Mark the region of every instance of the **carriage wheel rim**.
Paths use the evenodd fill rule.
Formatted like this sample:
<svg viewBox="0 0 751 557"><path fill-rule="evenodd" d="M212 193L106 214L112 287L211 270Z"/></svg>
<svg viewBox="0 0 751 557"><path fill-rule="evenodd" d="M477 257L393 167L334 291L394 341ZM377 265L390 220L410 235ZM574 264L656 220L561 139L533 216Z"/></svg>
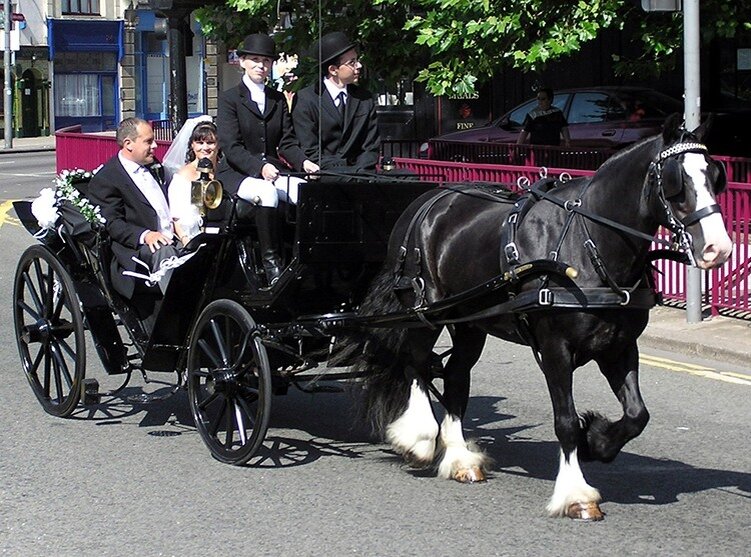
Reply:
<svg viewBox="0 0 751 557"><path fill-rule="evenodd" d="M197 429L214 458L226 463L239 465L247 463L261 446L267 427L270 408L271 384L270 371L265 348L255 333L255 323L243 307L228 300L218 300L208 305L196 323L192 332L188 358L188 383L190 403Z"/></svg>
<svg viewBox="0 0 751 557"><path fill-rule="evenodd" d="M16 340L23 369L32 390L46 412L56 416L67 417L74 411L79 401L85 370L85 345L83 319L72 281L62 264L44 246L31 246L22 256L17 267L14 285L14 322L16 330Z"/></svg>

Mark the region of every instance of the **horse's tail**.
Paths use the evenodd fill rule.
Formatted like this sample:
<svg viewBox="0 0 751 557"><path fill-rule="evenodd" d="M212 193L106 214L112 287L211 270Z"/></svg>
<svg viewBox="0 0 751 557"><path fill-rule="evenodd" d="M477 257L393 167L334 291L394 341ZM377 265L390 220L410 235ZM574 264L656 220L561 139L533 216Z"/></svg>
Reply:
<svg viewBox="0 0 751 557"><path fill-rule="evenodd" d="M351 365L353 371L363 373L364 402L361 411L361 417L369 421L375 432L383 433L387 425L395 420L406 407L409 395L409 383L405 375L402 363L401 349L406 337L406 329L381 327L373 327L352 335L348 335L344 344L336 353L331 363ZM399 312L404 309L394 293L392 272L384 270L379 273L371 284L358 313L362 316L382 315Z"/></svg>

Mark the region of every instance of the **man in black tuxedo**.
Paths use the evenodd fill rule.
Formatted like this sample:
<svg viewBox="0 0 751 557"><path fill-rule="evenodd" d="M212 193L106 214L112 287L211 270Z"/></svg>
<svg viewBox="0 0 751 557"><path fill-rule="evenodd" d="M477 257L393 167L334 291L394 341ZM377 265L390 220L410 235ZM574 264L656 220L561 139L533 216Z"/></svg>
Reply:
<svg viewBox="0 0 751 557"><path fill-rule="evenodd" d="M323 80L297 92L292 114L295 133L306 156L320 165L321 170L336 172L355 173L359 171L374 171L379 157L380 143L375 102L371 93L357 84L362 69L355 43L350 41L343 32L333 32L325 35L312 46L311 55L319 61Z"/></svg>
<svg viewBox="0 0 751 557"><path fill-rule="evenodd" d="M132 260L133 256L147 264L152 271L157 269L159 262L177 253L174 247L174 230L166 195L166 188L163 175L155 169L154 151L157 147L153 131L149 123L139 118L127 118L120 123L116 135L120 151L106 163L91 179L88 190L90 201L100 207L102 216L106 219L105 227L112 241L113 260L111 270L111 278L114 289L130 300L136 292L150 292L158 294L159 289L146 287L144 281L122 274L126 271L148 274L147 270ZM158 283L163 293L169 276Z"/></svg>

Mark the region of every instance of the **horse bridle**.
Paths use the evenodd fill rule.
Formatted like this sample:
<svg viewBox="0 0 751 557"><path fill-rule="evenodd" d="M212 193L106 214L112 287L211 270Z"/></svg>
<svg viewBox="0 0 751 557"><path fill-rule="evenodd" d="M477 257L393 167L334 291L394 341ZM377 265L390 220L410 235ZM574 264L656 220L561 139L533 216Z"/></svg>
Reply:
<svg viewBox="0 0 751 557"><path fill-rule="evenodd" d="M681 219L677 218L670 204L669 200L679 195L684 190L684 185L681 181L681 188L674 193L666 194L663 177L663 172L667 164L676 157L688 153L700 153L707 156L708 152L707 148L704 144L694 141L684 141L673 145L660 152L655 160L649 164L649 177L654 187L649 191L655 191L667 219L666 227L672 232L673 236L671 244L688 257L691 265L696 267L696 260L693 253L693 239L687 228L703 218L716 213L720 213L721 209L717 203L708 206L693 212Z"/></svg>

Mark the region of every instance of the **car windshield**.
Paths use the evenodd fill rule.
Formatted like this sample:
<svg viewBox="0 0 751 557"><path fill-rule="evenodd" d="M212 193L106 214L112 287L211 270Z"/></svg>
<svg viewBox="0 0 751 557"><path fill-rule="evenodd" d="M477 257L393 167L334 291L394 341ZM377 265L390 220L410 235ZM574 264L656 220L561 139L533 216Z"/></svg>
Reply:
<svg viewBox="0 0 751 557"><path fill-rule="evenodd" d="M663 119L673 113L682 111L683 107L681 102L661 93L645 89L612 91L592 91L562 92L555 94L553 104L564 112L569 124L581 124L611 121L637 121L641 119ZM520 105L505 115L493 121L490 125L510 130L522 128L525 116L537 105L537 100L533 99Z"/></svg>
<svg viewBox="0 0 751 557"><path fill-rule="evenodd" d="M506 116L499 118L494 124L499 127L503 122L505 128L521 128L522 125L527 114L537 106L537 101L534 99L523 104L516 108ZM563 111L570 95L567 93L554 94L553 104L552 104Z"/></svg>

